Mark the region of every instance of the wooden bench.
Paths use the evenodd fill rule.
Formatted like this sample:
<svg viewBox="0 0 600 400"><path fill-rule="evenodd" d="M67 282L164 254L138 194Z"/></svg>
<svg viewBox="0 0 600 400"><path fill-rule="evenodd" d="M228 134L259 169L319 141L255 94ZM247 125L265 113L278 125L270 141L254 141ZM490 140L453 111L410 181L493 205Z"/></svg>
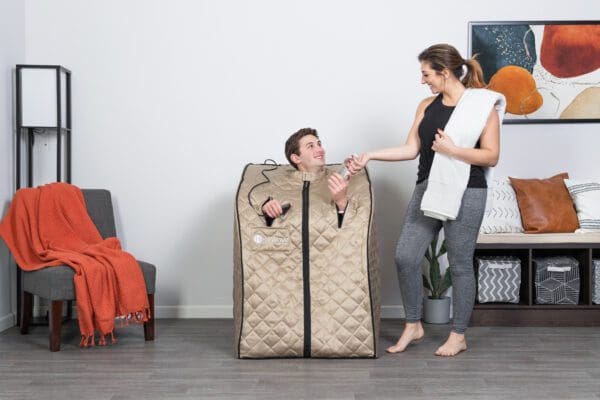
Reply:
<svg viewBox="0 0 600 400"><path fill-rule="evenodd" d="M472 314L471 325L479 326L494 325L519 326L600 326L600 305L592 303L592 259L600 259L600 233L568 233L528 234L521 233L517 234L479 234L474 258L482 256L514 256L521 260L521 277L520 300L518 304L506 303L476 303ZM546 256L571 256L578 260L580 271L580 292L579 303L575 305L552 305L535 303L536 294L534 281L535 273L532 258ZM477 261L474 265L477 274Z"/></svg>

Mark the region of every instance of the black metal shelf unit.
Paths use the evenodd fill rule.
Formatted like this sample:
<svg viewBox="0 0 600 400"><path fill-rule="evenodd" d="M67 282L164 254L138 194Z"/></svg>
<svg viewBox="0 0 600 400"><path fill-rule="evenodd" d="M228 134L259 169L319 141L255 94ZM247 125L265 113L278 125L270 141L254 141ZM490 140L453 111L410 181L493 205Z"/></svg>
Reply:
<svg viewBox="0 0 600 400"><path fill-rule="evenodd" d="M16 158L15 179L16 191L21 187L34 187L34 167L33 152L36 134L43 133L55 133L57 138L56 151L56 182L71 182L72 121L71 104L71 71L61 65L32 65L18 64L16 68L15 86L16 90ZM17 320L20 324L21 306L21 271L17 268ZM37 123L41 120L31 117L40 109L39 102L47 102L43 106L45 117L43 123ZM22 166L23 148L23 139L27 142L25 154L26 164ZM26 181L23 183L22 168L25 168ZM55 94L40 90L50 88L50 92L55 88ZM63 134L65 138L65 153L63 156ZM52 107L56 107L56 113L52 115ZM29 105L33 102L34 106Z"/></svg>
<svg viewBox="0 0 600 400"><path fill-rule="evenodd" d="M71 182L71 138L72 134L71 103L71 71L59 65L28 65L18 64L16 68L16 183L16 189L23 187L21 174L22 140L24 136L27 141L26 162L27 168L27 180L26 187L33 187L33 154L34 136L37 131L55 131L57 136L56 181L63 182L63 172L62 135L66 134L66 160L64 181ZM23 119L23 108L24 104L23 93L23 75L28 70L55 70L56 92L55 98L47 101L55 101L56 109L56 115L55 124L33 125ZM65 84L63 93L63 79Z"/></svg>

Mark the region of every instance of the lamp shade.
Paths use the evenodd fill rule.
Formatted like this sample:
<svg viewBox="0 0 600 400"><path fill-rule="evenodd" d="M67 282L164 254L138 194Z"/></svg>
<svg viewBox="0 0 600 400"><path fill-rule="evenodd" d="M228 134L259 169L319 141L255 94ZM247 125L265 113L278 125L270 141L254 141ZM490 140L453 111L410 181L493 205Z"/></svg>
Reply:
<svg viewBox="0 0 600 400"><path fill-rule="evenodd" d="M18 79L20 79L20 99L21 127L67 127L67 110L68 92L67 88L70 71L60 66L20 65L17 68Z"/></svg>

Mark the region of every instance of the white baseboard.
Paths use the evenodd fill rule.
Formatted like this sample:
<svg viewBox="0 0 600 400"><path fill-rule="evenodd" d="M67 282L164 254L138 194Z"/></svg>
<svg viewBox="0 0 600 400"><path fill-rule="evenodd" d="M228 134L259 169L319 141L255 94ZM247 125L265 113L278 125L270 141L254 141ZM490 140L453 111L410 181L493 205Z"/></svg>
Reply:
<svg viewBox="0 0 600 400"><path fill-rule="evenodd" d="M233 318L233 305L212 305L208 306L200 305L192 306L155 306L156 319L167 318L191 319L198 318ZM404 318L404 310L402 305L395 305L385 306L381 306L381 318ZM38 306L33 309L34 316L42 316L46 314L48 306ZM77 307L75 306L73 310L73 317L77 318ZM0 329L2 326L0 320Z"/></svg>
<svg viewBox="0 0 600 400"><path fill-rule="evenodd" d="M16 325L16 315L12 313L7 314L7 315L0 317L0 332L1 332Z"/></svg>
<svg viewBox="0 0 600 400"><path fill-rule="evenodd" d="M202 318L233 318L233 305L215 305L207 306L197 305L195 306L156 306L155 311L157 319L164 318L179 318L183 319Z"/></svg>
<svg viewBox="0 0 600 400"><path fill-rule="evenodd" d="M233 307L230 305L226 305L220 306L217 305L213 306L155 306L156 319L167 318L193 319L196 318L233 318ZM48 306L36 306L33 310L33 316L45 316L48 310ZM73 318L77 318L77 306L73 306Z"/></svg>

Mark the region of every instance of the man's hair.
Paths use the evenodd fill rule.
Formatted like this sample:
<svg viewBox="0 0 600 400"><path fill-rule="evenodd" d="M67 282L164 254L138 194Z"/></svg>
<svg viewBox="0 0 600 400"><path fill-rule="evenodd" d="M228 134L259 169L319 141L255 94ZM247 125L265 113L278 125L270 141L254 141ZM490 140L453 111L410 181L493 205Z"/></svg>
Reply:
<svg viewBox="0 0 600 400"><path fill-rule="evenodd" d="M310 128L303 128L291 135L287 140L285 144L285 153L286 157L289 162L294 168L298 169L297 165L291 159L292 154L300 155L299 140L308 135L312 135L319 138L317 130Z"/></svg>

